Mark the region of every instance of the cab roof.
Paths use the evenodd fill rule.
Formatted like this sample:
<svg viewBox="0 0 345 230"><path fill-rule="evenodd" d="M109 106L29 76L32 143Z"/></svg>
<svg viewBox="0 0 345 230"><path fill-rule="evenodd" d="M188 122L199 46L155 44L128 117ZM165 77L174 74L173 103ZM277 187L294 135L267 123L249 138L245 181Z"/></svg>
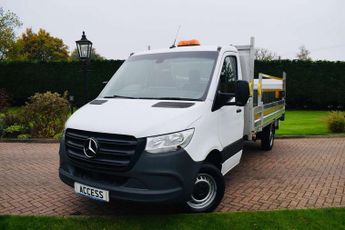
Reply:
<svg viewBox="0 0 345 230"><path fill-rule="evenodd" d="M225 51L238 52L236 48L233 46L209 46L205 46L202 45L198 46L186 46L171 48L162 49L150 50L134 53L133 56L149 54L163 53L182 52L191 52L196 51L194 52L201 51Z"/></svg>

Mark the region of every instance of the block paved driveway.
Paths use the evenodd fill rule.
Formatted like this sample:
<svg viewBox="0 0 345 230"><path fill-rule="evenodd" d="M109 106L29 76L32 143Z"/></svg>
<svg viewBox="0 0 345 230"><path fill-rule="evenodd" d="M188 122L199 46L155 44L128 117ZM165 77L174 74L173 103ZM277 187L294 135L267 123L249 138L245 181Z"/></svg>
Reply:
<svg viewBox="0 0 345 230"><path fill-rule="evenodd" d="M241 163L226 176L226 190L224 198L217 210L222 212L231 211L284 209L330 207L345 207L345 138L312 138L310 139L280 139L275 141L274 149L269 152L264 152L258 149L260 143L255 143L246 145ZM174 205L149 205L123 202L101 203L74 194L73 189L62 183L58 177L58 144L10 143L0 143L0 214L86 215L109 215L171 213L179 211Z"/></svg>

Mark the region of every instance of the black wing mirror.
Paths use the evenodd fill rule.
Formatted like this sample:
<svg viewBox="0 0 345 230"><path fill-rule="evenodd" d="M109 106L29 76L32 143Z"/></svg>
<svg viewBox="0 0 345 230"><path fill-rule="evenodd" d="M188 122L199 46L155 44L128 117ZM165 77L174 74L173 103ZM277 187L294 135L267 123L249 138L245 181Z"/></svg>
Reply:
<svg viewBox="0 0 345 230"><path fill-rule="evenodd" d="M247 81L239 80L236 82L235 95L235 104L238 106L244 106L246 105L249 98L250 93L249 90L249 84Z"/></svg>
<svg viewBox="0 0 345 230"><path fill-rule="evenodd" d="M235 93L223 93L219 91L217 92L215 100L212 111L213 111L217 110L225 105L230 105L245 106L248 100L249 96L249 84L247 81L239 80L235 82ZM235 102L230 102L232 98L234 98L235 96Z"/></svg>

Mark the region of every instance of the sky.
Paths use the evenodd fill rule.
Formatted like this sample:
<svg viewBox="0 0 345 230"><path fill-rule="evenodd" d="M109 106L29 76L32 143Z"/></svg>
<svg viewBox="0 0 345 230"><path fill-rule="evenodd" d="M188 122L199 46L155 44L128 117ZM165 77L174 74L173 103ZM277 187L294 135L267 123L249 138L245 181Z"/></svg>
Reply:
<svg viewBox="0 0 345 230"><path fill-rule="evenodd" d="M42 27L52 35L61 38L68 46L71 51L75 48L75 41L80 39L82 31L85 30L88 39L92 41L95 48L101 55L109 59L126 59L130 53L146 50L149 45L153 49L168 48L173 42L177 30L180 24L181 28L176 40L193 39L199 39L202 45L249 44L250 37L254 35L257 47L265 48L274 52L282 58L294 59L300 46L304 45L311 53L311 57L316 60L338 60L345 61L345 0L230 0L110 0L0 0L0 6L17 14L23 23L22 27L17 30L17 35L21 34L25 29L30 27L35 31Z"/></svg>

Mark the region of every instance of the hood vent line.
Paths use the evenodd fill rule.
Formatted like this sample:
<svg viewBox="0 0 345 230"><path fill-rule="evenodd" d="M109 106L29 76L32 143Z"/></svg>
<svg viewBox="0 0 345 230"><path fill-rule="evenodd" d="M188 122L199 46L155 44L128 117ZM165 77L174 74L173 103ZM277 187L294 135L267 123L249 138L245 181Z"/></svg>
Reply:
<svg viewBox="0 0 345 230"><path fill-rule="evenodd" d="M105 103L106 102L108 101L106 100L96 100L98 99L92 101L88 104L96 105L100 105Z"/></svg>
<svg viewBox="0 0 345 230"><path fill-rule="evenodd" d="M187 108L192 106L196 103L179 102L159 102L151 106L153 107L170 108Z"/></svg>

